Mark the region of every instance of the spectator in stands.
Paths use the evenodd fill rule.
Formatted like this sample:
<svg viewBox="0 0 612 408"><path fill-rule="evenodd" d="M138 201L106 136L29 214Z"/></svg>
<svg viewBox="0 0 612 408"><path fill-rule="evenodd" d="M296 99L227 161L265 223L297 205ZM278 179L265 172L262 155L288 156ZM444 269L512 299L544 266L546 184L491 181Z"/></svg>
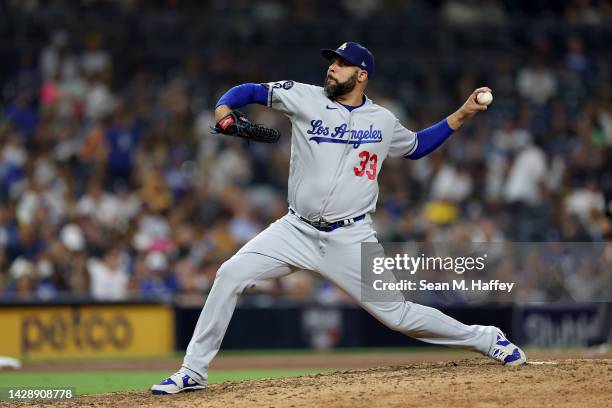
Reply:
<svg viewBox="0 0 612 408"><path fill-rule="evenodd" d="M92 297L97 300L125 300L128 295L128 289L129 275L127 269L128 256L117 247L112 247L104 256L102 260L93 257L88 260L87 265L91 283L90 287Z"/></svg>
<svg viewBox="0 0 612 408"><path fill-rule="evenodd" d="M29 90L25 89L19 91L13 103L9 104L5 109L5 114L19 133L24 137L26 142L34 135L39 118L38 113L32 105L32 96Z"/></svg>
<svg viewBox="0 0 612 408"><path fill-rule="evenodd" d="M6 297L19 300L34 300L36 291L37 281L36 272L33 264L24 258L20 257L14 260L9 269L10 276L8 282L5 286L4 291Z"/></svg>
<svg viewBox="0 0 612 408"><path fill-rule="evenodd" d="M58 30L53 33L51 37L51 41L43 50L40 56L39 60L41 77L43 81L49 80L55 78L62 80L68 80L73 78L78 75L78 61L71 53L69 47L69 42L70 38L68 32L64 30Z"/></svg>
<svg viewBox="0 0 612 408"><path fill-rule="evenodd" d="M545 104L557 94L557 79L553 71L546 66L541 56L533 56L527 66L519 71L516 82L516 86L518 91L521 96L536 105L541 106Z"/></svg>
<svg viewBox="0 0 612 408"><path fill-rule="evenodd" d="M131 185L132 183L135 156L142 136L142 128L140 124L135 122L124 105L116 108L113 115L113 119L105 134L105 140L107 144L108 154L106 170L108 174L109 185L117 181L123 181Z"/></svg>
<svg viewBox="0 0 612 408"><path fill-rule="evenodd" d="M505 202L510 205L509 210L525 221L518 223L514 223L515 231L514 235L519 241L542 240L546 237L538 234L543 233L542 224L547 222L545 218L546 212L543 206L548 190L548 181L549 169L546 157L542 149L533 143L528 133L521 134L522 139L515 140L516 151L514 160L509 171L504 187L503 194Z"/></svg>

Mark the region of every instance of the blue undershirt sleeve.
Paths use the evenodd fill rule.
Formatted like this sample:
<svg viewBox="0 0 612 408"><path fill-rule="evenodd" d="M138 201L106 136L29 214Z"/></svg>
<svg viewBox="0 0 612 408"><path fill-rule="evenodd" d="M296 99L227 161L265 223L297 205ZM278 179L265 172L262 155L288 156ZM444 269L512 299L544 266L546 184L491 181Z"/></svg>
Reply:
<svg viewBox="0 0 612 408"><path fill-rule="evenodd" d="M415 151L404 157L411 159L419 159L432 152L442 144L454 131L448 124L447 120L445 119L432 126L420 131L416 133L417 141L417 147Z"/></svg>
<svg viewBox="0 0 612 408"><path fill-rule="evenodd" d="M267 105L268 94L268 90L263 84L246 83L234 87L228 90L219 100L215 106L215 108L221 105L227 105L230 109L234 109L242 107L246 105L254 103L262 105Z"/></svg>

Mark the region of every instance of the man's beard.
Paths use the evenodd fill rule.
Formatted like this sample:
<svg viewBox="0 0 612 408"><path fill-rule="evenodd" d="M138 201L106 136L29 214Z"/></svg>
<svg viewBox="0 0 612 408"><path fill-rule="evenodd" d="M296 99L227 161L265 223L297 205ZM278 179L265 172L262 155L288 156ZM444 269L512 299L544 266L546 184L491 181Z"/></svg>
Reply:
<svg viewBox="0 0 612 408"><path fill-rule="evenodd" d="M325 82L324 89L326 96L332 100L349 93L355 88L357 81L357 73L354 73L346 82L340 83L336 81L331 79L328 75Z"/></svg>

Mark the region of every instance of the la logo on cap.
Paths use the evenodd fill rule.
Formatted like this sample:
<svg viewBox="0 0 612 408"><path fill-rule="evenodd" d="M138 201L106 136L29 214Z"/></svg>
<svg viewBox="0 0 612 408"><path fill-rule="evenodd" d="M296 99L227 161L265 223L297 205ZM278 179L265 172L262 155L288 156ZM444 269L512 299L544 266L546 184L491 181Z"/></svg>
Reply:
<svg viewBox="0 0 612 408"><path fill-rule="evenodd" d="M347 43L346 42L344 43L340 46L337 48L340 50L345 50L347 46Z"/></svg>

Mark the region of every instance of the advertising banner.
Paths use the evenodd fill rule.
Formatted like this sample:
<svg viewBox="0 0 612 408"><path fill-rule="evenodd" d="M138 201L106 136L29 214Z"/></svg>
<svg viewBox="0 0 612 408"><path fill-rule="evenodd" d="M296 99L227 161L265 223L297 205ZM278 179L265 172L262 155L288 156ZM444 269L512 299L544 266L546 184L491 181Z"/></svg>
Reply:
<svg viewBox="0 0 612 408"><path fill-rule="evenodd" d="M32 306L0 308L0 327L4 328L0 336L0 355L28 357L70 357L124 355L152 355L170 352L174 349L174 314L171 306L161 305L125 305Z"/></svg>

